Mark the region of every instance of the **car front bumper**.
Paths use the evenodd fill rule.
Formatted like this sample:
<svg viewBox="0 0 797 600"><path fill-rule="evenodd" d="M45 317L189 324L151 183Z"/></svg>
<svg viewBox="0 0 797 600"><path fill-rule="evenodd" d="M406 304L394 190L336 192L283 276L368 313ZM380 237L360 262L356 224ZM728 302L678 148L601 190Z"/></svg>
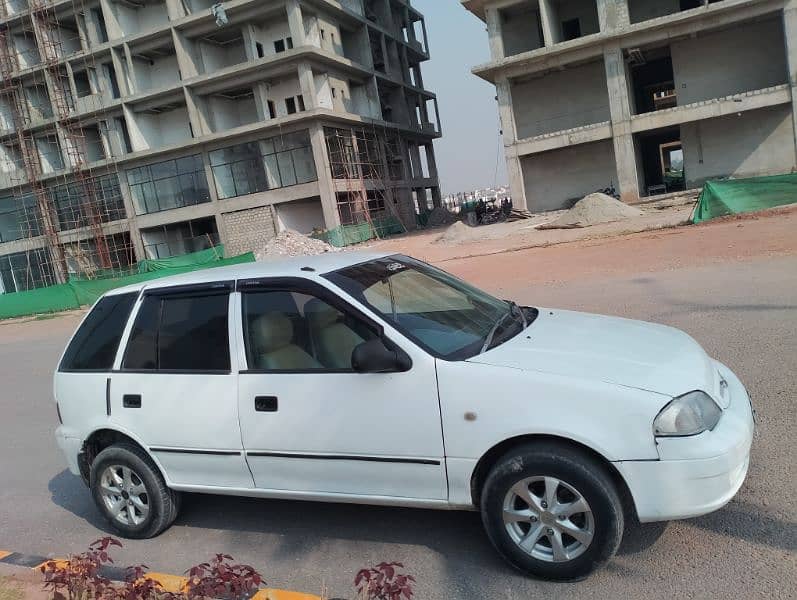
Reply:
<svg viewBox="0 0 797 600"><path fill-rule="evenodd" d="M730 402L714 429L695 436L679 438L656 438L660 459L649 461L621 461L614 463L628 485L635 504L639 521L646 522L680 519L698 516L717 510L729 502L739 490L748 472L754 428L754 414L747 391L737 377L724 364L715 364L728 383Z"/></svg>

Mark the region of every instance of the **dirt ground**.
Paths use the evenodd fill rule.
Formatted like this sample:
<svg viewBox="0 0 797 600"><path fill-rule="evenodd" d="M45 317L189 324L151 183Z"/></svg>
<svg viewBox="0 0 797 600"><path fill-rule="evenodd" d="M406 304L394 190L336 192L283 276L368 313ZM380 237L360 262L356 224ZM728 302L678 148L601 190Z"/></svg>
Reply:
<svg viewBox="0 0 797 600"><path fill-rule="evenodd" d="M500 223L470 228L461 224L424 230L370 244L369 249L388 252L402 252L436 264L464 258L493 255L532 248L542 248L576 242L572 247L581 249L584 243L590 243L596 240L602 245L606 239L625 240L629 234L648 232L659 232L663 235L708 227L721 227L730 220L751 223L761 219L780 218L787 214L782 228L785 233L789 227L794 231L796 204L768 211L722 219L696 226L688 225L692 210L692 204L659 203L643 207L646 213L639 217L577 229L537 230L537 225L554 219L561 211L536 216L531 220L508 223ZM459 226L455 235L450 235L450 228ZM737 234L730 234L735 239ZM637 265L645 262L637 261Z"/></svg>

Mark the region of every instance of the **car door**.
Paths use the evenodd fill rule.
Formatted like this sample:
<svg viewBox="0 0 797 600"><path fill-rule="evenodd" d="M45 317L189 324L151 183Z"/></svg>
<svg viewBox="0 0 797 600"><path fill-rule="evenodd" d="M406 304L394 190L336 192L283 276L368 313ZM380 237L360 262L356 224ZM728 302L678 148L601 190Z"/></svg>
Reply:
<svg viewBox="0 0 797 600"><path fill-rule="evenodd" d="M404 499L443 501L448 497L434 359L415 348L404 348L413 363L407 372L358 374L351 367L351 351L361 342L385 335L381 326L318 283L309 280L289 278L239 282L239 312L235 319L238 330L240 355L239 398L241 433L247 459L257 487L286 495L360 498L364 501L397 501Z"/></svg>
<svg viewBox="0 0 797 600"><path fill-rule="evenodd" d="M160 464L171 483L178 486L197 486L206 488L252 488L253 482L244 458L238 422L237 377L233 372L230 356L230 310L232 281L212 284L146 289L138 300L136 312L126 333L126 347L112 376L108 393L109 422L138 439Z"/></svg>

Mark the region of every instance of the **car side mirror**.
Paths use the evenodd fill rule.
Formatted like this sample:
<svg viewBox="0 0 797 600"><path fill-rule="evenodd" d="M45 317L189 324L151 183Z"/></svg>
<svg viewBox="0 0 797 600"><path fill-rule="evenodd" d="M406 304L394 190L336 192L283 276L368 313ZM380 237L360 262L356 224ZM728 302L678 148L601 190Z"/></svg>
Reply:
<svg viewBox="0 0 797 600"><path fill-rule="evenodd" d="M381 338L376 338L362 343L355 347L351 359L351 365L355 372L364 373L380 373L403 372L408 371L411 367L411 358L398 348L389 349Z"/></svg>

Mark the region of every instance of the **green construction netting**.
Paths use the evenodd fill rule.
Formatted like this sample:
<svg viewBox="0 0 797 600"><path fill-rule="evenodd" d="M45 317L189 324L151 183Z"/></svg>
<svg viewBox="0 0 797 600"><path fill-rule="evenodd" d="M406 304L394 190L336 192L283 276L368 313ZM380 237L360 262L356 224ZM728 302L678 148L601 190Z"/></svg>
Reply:
<svg viewBox="0 0 797 600"><path fill-rule="evenodd" d="M351 245L367 241L376 237L382 237L387 235L404 233L405 229L398 220L392 217L385 217L383 218L372 219L373 225L367 222L359 224L343 225L331 230L323 232L314 236L325 241L333 246L340 247Z"/></svg>
<svg viewBox="0 0 797 600"><path fill-rule="evenodd" d="M721 216L756 211L797 202L797 174L780 175L730 180L709 181L704 186L693 215L693 223L700 223Z"/></svg>
<svg viewBox="0 0 797 600"><path fill-rule="evenodd" d="M89 279L71 279L68 283L40 288L28 291L4 294L0 295L0 319L55 312L77 308L92 303L108 290L127 285L206 268L253 262L255 258L252 252L229 258L223 258L223 247L219 246L210 249L167 259L141 261L133 270L133 274L123 276ZM146 263L145 267L141 268L142 263Z"/></svg>

